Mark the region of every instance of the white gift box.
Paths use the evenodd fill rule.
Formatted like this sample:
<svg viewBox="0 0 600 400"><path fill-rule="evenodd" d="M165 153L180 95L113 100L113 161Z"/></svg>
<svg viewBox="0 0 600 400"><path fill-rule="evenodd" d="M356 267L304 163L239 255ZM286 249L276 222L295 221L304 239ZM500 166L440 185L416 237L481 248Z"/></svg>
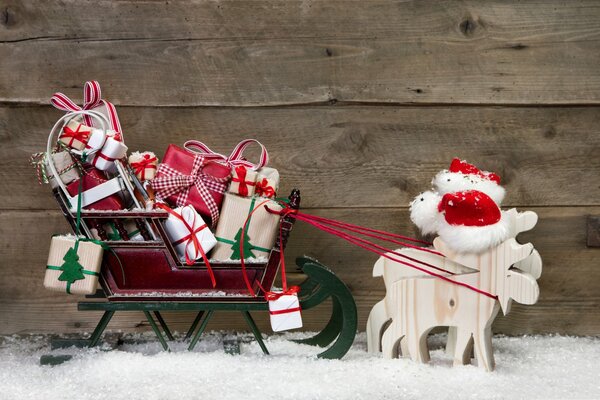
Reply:
<svg viewBox="0 0 600 400"><path fill-rule="evenodd" d="M302 327L301 311L297 294L294 294L287 295L282 295L275 300L268 301L271 326L274 332L278 332Z"/></svg>
<svg viewBox="0 0 600 400"><path fill-rule="evenodd" d="M217 240L207 225L202 218L196 211L193 206L189 205L188 206L175 208L173 212L179 215L187 222L188 226L176 216L170 214L164 225L166 232L178 255L182 261L186 261L186 252L189 260L196 260L202 257L201 251L195 248L192 237L192 234L196 236L201 247L206 255L217 243Z"/></svg>
<svg viewBox="0 0 600 400"><path fill-rule="evenodd" d="M274 198L279 188L280 177L277 169L269 167L261 167L257 172L255 191L256 194L262 197Z"/></svg>
<svg viewBox="0 0 600 400"><path fill-rule="evenodd" d="M128 149L126 145L122 142L117 140L112 136L108 136L101 150L97 152L92 163L95 168L105 171L113 171L115 168L114 161L125 157Z"/></svg>
<svg viewBox="0 0 600 400"><path fill-rule="evenodd" d="M65 235L52 237L44 281L44 287L51 290L65 292L72 294L95 294L98 284L98 279L101 267L103 256L103 248L99 245L95 243L87 241L80 241L76 253L77 261L82 268L80 278L72 282L59 279L64 272L64 266L68 258L67 254L75 245L76 237L72 235Z"/></svg>

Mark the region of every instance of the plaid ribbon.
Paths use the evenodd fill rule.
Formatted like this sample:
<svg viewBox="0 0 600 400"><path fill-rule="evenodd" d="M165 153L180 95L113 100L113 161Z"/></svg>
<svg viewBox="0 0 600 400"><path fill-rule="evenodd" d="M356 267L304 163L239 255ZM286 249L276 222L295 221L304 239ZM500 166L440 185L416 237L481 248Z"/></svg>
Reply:
<svg viewBox="0 0 600 400"><path fill-rule="evenodd" d="M54 107L67 112L87 110L91 110L104 104L107 110L107 116L110 123L110 127L119 135L114 136L116 140L122 141L122 131L119 119L115 108L113 104L105 100L101 99L101 91L99 83L96 81L87 81L84 86L84 99L83 106L79 106L68 97L62 93L58 92L53 95L51 99L51 102ZM85 124L89 126L93 126L93 118L88 115L84 115Z"/></svg>
<svg viewBox="0 0 600 400"><path fill-rule="evenodd" d="M206 205L210 211L212 224L215 226L219 218L219 208L209 191L224 193L227 187L228 177L222 178L217 178L202 172L202 168L205 164L205 158L196 154L190 175L185 175L164 163L160 164L157 171L158 178L155 178L152 182L152 186L155 191L156 196L160 199L165 199L173 195L177 195L175 202L177 206L184 206L189 205L187 201L191 188L195 187Z"/></svg>

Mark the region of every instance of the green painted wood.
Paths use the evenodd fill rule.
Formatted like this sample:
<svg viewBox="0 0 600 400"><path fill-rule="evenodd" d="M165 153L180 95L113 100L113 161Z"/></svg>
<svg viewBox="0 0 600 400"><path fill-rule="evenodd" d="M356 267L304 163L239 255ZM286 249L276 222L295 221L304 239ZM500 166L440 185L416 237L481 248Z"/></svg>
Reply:
<svg viewBox="0 0 600 400"><path fill-rule="evenodd" d="M144 313L152 329L156 335L164 350L165 350L169 351L169 347L167 343L159 329L157 325L149 311L144 311Z"/></svg>
<svg viewBox="0 0 600 400"><path fill-rule="evenodd" d="M187 332L184 340L189 340L197 327L204 314L204 310L200 310L197 314L195 318Z"/></svg>
<svg viewBox="0 0 600 400"><path fill-rule="evenodd" d="M214 310L208 310L198 330L191 341L188 347L188 351L192 351L197 343L200 337L204 331L208 323L214 312Z"/></svg>
<svg viewBox="0 0 600 400"><path fill-rule="evenodd" d="M154 311L154 314L159 323L168 339L173 342L174 338L164 319L160 313L159 311Z"/></svg>
<svg viewBox="0 0 600 400"><path fill-rule="evenodd" d="M342 329L343 323L343 314L341 305L339 301L336 297L332 297L332 314L329 321L323 330L316 335L312 337L304 339L294 340L298 343L322 347L325 347L332 343L339 335Z"/></svg>
<svg viewBox="0 0 600 400"><path fill-rule="evenodd" d="M235 355L236 355L240 354L241 350L240 349L240 341L238 338L232 339L223 338L223 347L226 354Z"/></svg>
<svg viewBox="0 0 600 400"><path fill-rule="evenodd" d="M90 347L90 339L77 339L51 338L50 345L52 350L68 348L73 347L79 348L83 348Z"/></svg>
<svg viewBox="0 0 600 400"><path fill-rule="evenodd" d="M90 339L90 347L96 346L108 324L114 315L115 311L111 310L105 310L105 312L100 320L97 325Z"/></svg>
<svg viewBox="0 0 600 400"><path fill-rule="evenodd" d="M40 358L40 363L41 365L45 365L54 366L59 365L72 359L74 357L71 355L42 355Z"/></svg>
<svg viewBox="0 0 600 400"><path fill-rule="evenodd" d="M262 335L254 320L251 315L248 311L242 311L242 314L244 317L253 334L261 349L265 355L269 355L269 352L263 340Z"/></svg>

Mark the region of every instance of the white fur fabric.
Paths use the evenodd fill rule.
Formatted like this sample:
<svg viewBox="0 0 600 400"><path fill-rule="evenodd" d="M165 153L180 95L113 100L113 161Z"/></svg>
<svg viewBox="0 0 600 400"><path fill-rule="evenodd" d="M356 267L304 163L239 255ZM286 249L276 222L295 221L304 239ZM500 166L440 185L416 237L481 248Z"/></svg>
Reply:
<svg viewBox="0 0 600 400"><path fill-rule="evenodd" d="M448 224L444 219L440 221L438 233L440 238L453 250L459 253L474 253L479 254L492 247L498 245L507 239L510 234L510 228L509 219L503 210L500 221L492 225L484 226L474 226L452 225Z"/></svg>
<svg viewBox="0 0 600 400"><path fill-rule="evenodd" d="M432 181L433 186L441 196L447 193L452 193L470 190L478 190L488 195L499 207L505 196L505 189L493 181L471 174L467 175L460 173L454 173L447 170L443 170L436 175Z"/></svg>
<svg viewBox="0 0 600 400"><path fill-rule="evenodd" d="M419 228L423 235L437 233L439 227L440 221L443 217L438 211L438 205L441 200L441 196L435 192L430 190L419 194L410 204L410 220Z"/></svg>

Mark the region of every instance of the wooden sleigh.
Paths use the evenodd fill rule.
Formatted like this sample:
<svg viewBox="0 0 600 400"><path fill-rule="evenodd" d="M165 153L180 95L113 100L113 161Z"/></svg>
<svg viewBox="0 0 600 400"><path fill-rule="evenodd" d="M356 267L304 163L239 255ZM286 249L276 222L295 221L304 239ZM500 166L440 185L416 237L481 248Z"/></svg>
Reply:
<svg viewBox="0 0 600 400"><path fill-rule="evenodd" d="M189 340L188 350L193 350L214 313L218 311L240 311L264 354L269 354L259 329L250 312L269 312L262 288L270 289L275 281L281 261L281 255L293 227L294 219L283 216L280 221L282 234L277 239L266 261L245 263L247 275L256 295L250 294L245 284L240 261L210 261L217 287L212 286L208 270L202 259L191 266L179 259L167 236L163 225L169 214L162 210L144 211L139 203L134 211L81 211L81 222L84 235L90 239L97 237L106 242L108 236L102 227L108 222L112 223L123 240L107 241L112 251L105 252L99 280L102 290L92 297L96 300L78 302L78 311L104 311L103 315L88 340L58 341L53 346L96 346L115 312L142 311L165 351L169 349L169 343L175 339L161 313L169 311L188 311L196 313L184 340ZM353 343L357 328L357 312L354 300L347 286L328 268L312 258L300 257L296 260L297 269L307 276L300 286L299 297L302 310L308 310L330 299L332 303L332 315L324 329L315 336L297 342L327 348L317 355L322 358L342 358ZM54 195L65 217L75 232L76 220L75 199L59 186ZM133 187L140 184L134 174L117 161L119 174L110 180L116 180L115 187L119 187L136 202ZM124 226L124 220L134 220L144 241L130 240ZM289 207L296 209L300 207L300 192L294 189L289 196ZM59 363L69 358L64 356L43 356L41 361L45 364ZM92 112L86 111L81 113L97 116Z"/></svg>

